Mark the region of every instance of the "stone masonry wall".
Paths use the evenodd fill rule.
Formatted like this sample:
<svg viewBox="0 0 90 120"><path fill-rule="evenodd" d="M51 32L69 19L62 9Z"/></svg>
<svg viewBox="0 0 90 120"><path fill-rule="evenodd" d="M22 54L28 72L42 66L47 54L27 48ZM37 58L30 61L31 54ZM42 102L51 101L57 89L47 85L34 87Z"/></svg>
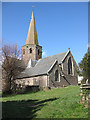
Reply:
<svg viewBox="0 0 90 120"><path fill-rule="evenodd" d="M48 79L49 85L48 86L52 88L53 87L59 87L60 85L59 77L57 82L56 80L55 82L55 71L58 70L58 75L60 75L60 69L58 63L56 63L51 71L50 70L49 77L49 81Z"/></svg>
<svg viewBox="0 0 90 120"><path fill-rule="evenodd" d="M29 78L17 79L16 82L18 84L22 84L23 85L24 83L25 86L30 85L28 86L39 85L41 87L46 87L47 85L47 75L44 75L42 76L33 77Z"/></svg>
<svg viewBox="0 0 90 120"><path fill-rule="evenodd" d="M55 65L51 71L50 70L49 77L49 86L52 87L61 87L71 85L77 85L78 83L78 76L75 70L76 69L76 65L74 60L73 59L71 54L69 53L65 60L64 59L63 65L61 65L63 69L62 70L64 74L64 76L62 76L61 72L62 74L60 66L57 64L59 63L55 64ZM68 75L68 58L71 56L73 63L73 74L72 75ZM60 80L56 81L55 80L55 71L58 70L58 79Z"/></svg>
<svg viewBox="0 0 90 120"><path fill-rule="evenodd" d="M22 58L25 62L26 63L28 63L30 59L34 60L38 60L38 59L42 58L42 47L38 45L24 45L26 46L22 46ZM32 53L30 53L30 47L32 49ZM23 52L23 51L25 51L25 55ZM38 51L39 49L39 53L38 55Z"/></svg>
<svg viewBox="0 0 90 120"><path fill-rule="evenodd" d="M72 54L70 52L64 61L63 64L63 71L65 76L64 79L67 80L68 80L68 84L71 85L77 85L78 83L78 75L76 71L77 67L73 58ZM70 74L72 75L68 74L68 60L70 56L72 61L72 67L73 65L72 70L72 74Z"/></svg>

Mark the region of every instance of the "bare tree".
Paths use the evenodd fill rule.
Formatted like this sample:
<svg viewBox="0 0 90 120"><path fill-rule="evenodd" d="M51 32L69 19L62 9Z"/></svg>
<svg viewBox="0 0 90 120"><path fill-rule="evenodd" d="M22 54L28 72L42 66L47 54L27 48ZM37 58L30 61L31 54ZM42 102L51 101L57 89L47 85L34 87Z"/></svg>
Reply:
<svg viewBox="0 0 90 120"><path fill-rule="evenodd" d="M3 91L6 92L11 92L13 89L15 84L13 83L15 83L14 80L15 76L16 76L22 71L25 69L25 65L22 60L18 59L20 58L20 51L17 46L18 45L4 45L4 47L2 49L2 55L4 59L2 66L2 70L3 68L2 72L3 82L2 80L3 84Z"/></svg>

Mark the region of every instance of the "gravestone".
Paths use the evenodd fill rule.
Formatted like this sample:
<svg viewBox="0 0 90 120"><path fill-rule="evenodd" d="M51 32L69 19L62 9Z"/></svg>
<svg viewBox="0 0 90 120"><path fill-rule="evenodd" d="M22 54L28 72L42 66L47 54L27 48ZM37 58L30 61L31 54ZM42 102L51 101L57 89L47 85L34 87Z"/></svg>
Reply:
<svg viewBox="0 0 90 120"><path fill-rule="evenodd" d="M80 103L84 103L85 105L85 107L90 107L90 82L87 81L86 84L82 84L81 88L80 86L81 90L81 93L82 97Z"/></svg>

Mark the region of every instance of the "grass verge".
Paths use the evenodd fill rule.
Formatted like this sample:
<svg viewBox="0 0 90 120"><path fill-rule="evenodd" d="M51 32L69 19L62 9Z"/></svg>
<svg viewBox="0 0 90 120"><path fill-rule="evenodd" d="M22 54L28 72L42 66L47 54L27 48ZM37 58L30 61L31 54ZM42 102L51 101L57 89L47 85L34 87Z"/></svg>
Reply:
<svg viewBox="0 0 90 120"><path fill-rule="evenodd" d="M81 100L80 91L80 87L78 86L67 86L69 87L61 88L57 88L45 91L41 91L34 93L30 93L19 95L12 95L5 97L3 97L2 101L3 101L2 105L3 113L3 118L88 118L88 108L85 108L83 104L80 104L80 98Z"/></svg>

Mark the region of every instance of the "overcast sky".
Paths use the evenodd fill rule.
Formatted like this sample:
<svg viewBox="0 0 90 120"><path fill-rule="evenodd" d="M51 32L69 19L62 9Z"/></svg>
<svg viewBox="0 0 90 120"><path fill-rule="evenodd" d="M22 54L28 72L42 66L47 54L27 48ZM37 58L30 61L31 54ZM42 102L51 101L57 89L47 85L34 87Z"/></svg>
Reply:
<svg viewBox="0 0 90 120"><path fill-rule="evenodd" d="M34 8L34 12L36 25L39 43L43 48L43 57L44 57L60 53L68 51L68 48L70 48L73 55L77 63L81 61L82 58L87 51L88 43L88 2L79 2L73 3L75 2L70 3L70 2L48 3L34 3L17 2L15 3L3 3L2 6L2 30L3 44L10 43L15 44L16 42L19 46L20 47L24 45L25 45L27 35L30 22L31 18L32 10L32 6L36 6Z"/></svg>

